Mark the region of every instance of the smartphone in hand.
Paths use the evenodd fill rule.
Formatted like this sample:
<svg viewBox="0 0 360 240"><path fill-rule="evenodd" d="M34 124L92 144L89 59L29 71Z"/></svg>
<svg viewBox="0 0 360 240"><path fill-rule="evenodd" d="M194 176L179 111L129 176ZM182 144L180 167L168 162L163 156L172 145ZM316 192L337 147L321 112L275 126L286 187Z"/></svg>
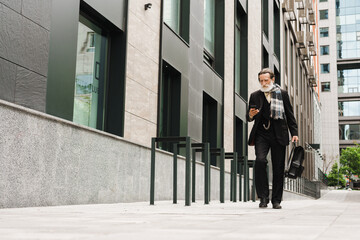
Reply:
<svg viewBox="0 0 360 240"><path fill-rule="evenodd" d="M253 108L258 109L257 105L255 104L251 104L253 105L250 105L249 109L250 107L250 109Z"/></svg>

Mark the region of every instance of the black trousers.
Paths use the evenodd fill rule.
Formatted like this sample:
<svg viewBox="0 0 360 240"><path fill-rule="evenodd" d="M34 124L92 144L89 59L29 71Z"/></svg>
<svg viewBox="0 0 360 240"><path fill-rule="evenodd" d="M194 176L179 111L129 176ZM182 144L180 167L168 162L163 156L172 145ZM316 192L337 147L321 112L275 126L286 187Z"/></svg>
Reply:
<svg viewBox="0 0 360 240"><path fill-rule="evenodd" d="M285 156L286 146L280 145L276 140L275 135L271 127L268 131L262 129L257 132L255 140L255 152L256 156L255 167L255 181L256 191L259 198L263 198L269 200L269 187L267 171L267 165L268 163L266 157L271 148L271 158L273 170L273 175L272 192L271 203L280 203L282 199L283 192L284 178Z"/></svg>

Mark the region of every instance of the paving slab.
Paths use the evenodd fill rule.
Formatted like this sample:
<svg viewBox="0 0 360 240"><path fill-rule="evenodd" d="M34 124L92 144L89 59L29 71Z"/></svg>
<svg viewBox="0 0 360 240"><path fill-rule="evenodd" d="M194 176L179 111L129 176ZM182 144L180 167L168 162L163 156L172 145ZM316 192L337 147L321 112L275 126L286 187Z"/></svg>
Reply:
<svg viewBox="0 0 360 240"><path fill-rule="evenodd" d="M208 205L204 205L201 201L186 207L182 201L175 205L168 201L160 201L151 206L148 202L86 205L0 209L0 239L12 240L33 239L92 239L130 239L178 240L189 239L230 239L327 239L358 239L360 232L359 224L360 218L360 191L333 190L328 192L325 196L317 200L301 200L283 201L281 210L272 209L270 203L267 209L258 209L258 202L227 202L222 204L218 202L212 202Z"/></svg>

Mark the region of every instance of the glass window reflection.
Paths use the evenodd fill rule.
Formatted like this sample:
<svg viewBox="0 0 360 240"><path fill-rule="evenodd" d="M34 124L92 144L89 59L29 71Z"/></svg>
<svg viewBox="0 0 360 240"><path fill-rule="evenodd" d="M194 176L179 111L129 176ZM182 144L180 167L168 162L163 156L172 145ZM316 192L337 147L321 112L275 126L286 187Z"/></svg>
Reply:
<svg viewBox="0 0 360 240"><path fill-rule="evenodd" d="M347 117L360 116L360 101L339 101L338 104L339 116Z"/></svg>
<svg viewBox="0 0 360 240"><path fill-rule="evenodd" d="M349 124L347 125L339 125L339 139L342 140L360 140L360 125L358 124Z"/></svg>
<svg viewBox="0 0 360 240"><path fill-rule="evenodd" d="M360 69L347 69L343 70L338 70L338 75L337 73L338 81L338 92L341 93L356 93L360 92Z"/></svg>
<svg viewBox="0 0 360 240"><path fill-rule="evenodd" d="M105 78L104 74L107 42L107 38L102 35L102 30L94 24L82 16L80 14L80 19L78 27L77 57L76 60L76 70L75 85L74 100L73 121L79 124L99 129L103 129L103 119L104 115L103 111L104 97L104 84Z"/></svg>

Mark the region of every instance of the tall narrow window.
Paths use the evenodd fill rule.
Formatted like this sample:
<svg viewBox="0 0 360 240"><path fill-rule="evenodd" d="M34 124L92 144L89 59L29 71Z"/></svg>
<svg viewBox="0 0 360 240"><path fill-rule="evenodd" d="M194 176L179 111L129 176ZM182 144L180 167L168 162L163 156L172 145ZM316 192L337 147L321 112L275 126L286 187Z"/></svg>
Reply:
<svg viewBox="0 0 360 240"><path fill-rule="evenodd" d="M270 0L262 0L262 29L266 36L267 37L269 37L269 22L268 20L269 16L268 1Z"/></svg>
<svg viewBox="0 0 360 240"><path fill-rule="evenodd" d="M247 15L238 1L236 8L237 8L236 14L235 25L235 92L245 99L247 99L248 90L247 89Z"/></svg>
<svg viewBox="0 0 360 240"><path fill-rule="evenodd" d="M170 65L164 61L163 68L162 81L161 86L160 101L160 105L159 132L159 137L172 136L180 136L180 121L181 81L181 74L174 68ZM165 150L173 152L173 144L167 144L163 143L160 147Z"/></svg>
<svg viewBox="0 0 360 240"><path fill-rule="evenodd" d="M82 125L100 129L103 129L104 112L105 80L105 74L107 54L107 38L103 33L102 29L81 15L78 28L77 58L76 63L76 70L75 87L74 100L73 121Z"/></svg>
<svg viewBox="0 0 360 240"><path fill-rule="evenodd" d="M203 130L202 136L203 142L207 142L210 143L210 147L212 148L216 148L217 146L218 138L217 134L218 128L218 120L217 122L218 116L217 118L218 112L217 103L214 99L204 92L203 95L203 123L202 132ZM211 165L217 166L217 161L216 156L212 156L211 159Z"/></svg>
<svg viewBox="0 0 360 240"><path fill-rule="evenodd" d="M181 0L164 0L164 22L177 33L180 34L180 24L181 4Z"/></svg>
<svg viewBox="0 0 360 240"><path fill-rule="evenodd" d="M215 0L205 0L204 3L204 21L205 19L204 26L204 33L205 45L205 49L214 59L215 55Z"/></svg>
<svg viewBox="0 0 360 240"><path fill-rule="evenodd" d="M273 20L274 24L273 23L274 39L273 43L274 45L274 52L278 60L280 61L280 23L280 11L277 5L276 1L273 2L274 10L274 16Z"/></svg>
<svg viewBox="0 0 360 240"><path fill-rule="evenodd" d="M184 40L188 43L189 43L189 27L190 5L190 0L164 0L163 15L164 21L166 24L168 26Z"/></svg>

